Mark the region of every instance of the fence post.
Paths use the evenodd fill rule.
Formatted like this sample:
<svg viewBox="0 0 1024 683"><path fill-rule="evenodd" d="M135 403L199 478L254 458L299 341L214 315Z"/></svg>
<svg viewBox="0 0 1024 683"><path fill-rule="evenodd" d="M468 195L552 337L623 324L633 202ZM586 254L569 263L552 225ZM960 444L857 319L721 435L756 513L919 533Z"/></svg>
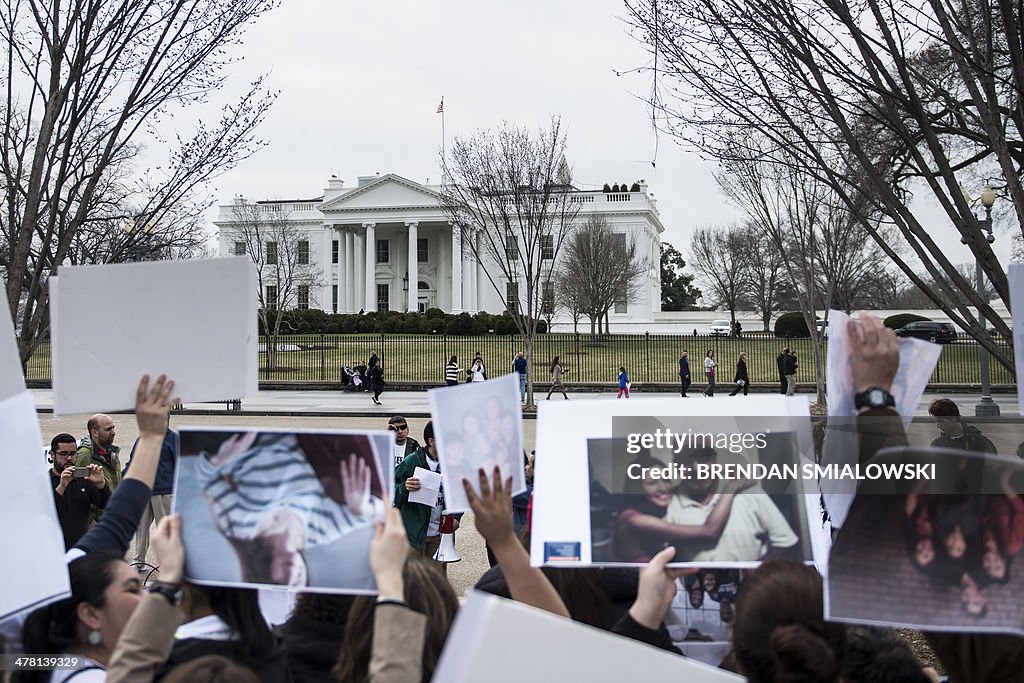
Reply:
<svg viewBox="0 0 1024 683"><path fill-rule="evenodd" d="M650 348L649 339L650 335L649 331L645 331L644 342L644 361L645 365L644 374L647 379L646 381L651 382L653 381L653 377L651 370Z"/></svg>
<svg viewBox="0 0 1024 683"><path fill-rule="evenodd" d="M327 374L326 351L326 334L320 334L320 381L325 383Z"/></svg>

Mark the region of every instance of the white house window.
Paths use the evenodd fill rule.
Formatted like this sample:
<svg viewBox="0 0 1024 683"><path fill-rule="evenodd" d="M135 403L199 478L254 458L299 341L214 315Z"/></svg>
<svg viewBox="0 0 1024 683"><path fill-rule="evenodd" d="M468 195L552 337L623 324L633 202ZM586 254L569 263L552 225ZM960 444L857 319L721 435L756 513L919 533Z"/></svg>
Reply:
<svg viewBox="0 0 1024 683"><path fill-rule="evenodd" d="M297 307L304 310L309 308L309 285L299 285L297 297L298 299L298 303Z"/></svg>
<svg viewBox="0 0 1024 683"><path fill-rule="evenodd" d="M337 314L338 310L338 297L339 293L338 289L338 285L332 285L332 312Z"/></svg>
<svg viewBox="0 0 1024 683"><path fill-rule="evenodd" d="M428 238L417 238L417 261L420 263L425 263L429 261Z"/></svg>
<svg viewBox="0 0 1024 683"><path fill-rule="evenodd" d="M545 281L543 284L542 290L541 313L545 315L553 315L554 311L554 305L555 291L553 282L549 281Z"/></svg>
<svg viewBox="0 0 1024 683"><path fill-rule="evenodd" d="M614 236L616 247L620 252L624 254L626 250L626 233L615 233Z"/></svg>
<svg viewBox="0 0 1024 683"><path fill-rule="evenodd" d="M271 265L276 265L278 262L278 245L276 241L266 242L266 264Z"/></svg>
<svg viewBox="0 0 1024 683"><path fill-rule="evenodd" d="M339 264L339 250L340 246L338 240L332 240L332 264Z"/></svg>
<svg viewBox="0 0 1024 683"><path fill-rule="evenodd" d="M276 309L277 307L278 288L274 285L267 285L265 289L266 294L265 299L265 306L269 309Z"/></svg>
<svg viewBox="0 0 1024 683"><path fill-rule="evenodd" d="M377 312L387 312L389 309L390 298L389 291L389 285L385 283L381 284L377 284Z"/></svg>
<svg viewBox="0 0 1024 683"><path fill-rule="evenodd" d="M377 240L376 262L379 264L385 264L390 262L390 241L385 239L383 240Z"/></svg>
<svg viewBox="0 0 1024 683"><path fill-rule="evenodd" d="M309 242L304 240L297 243L297 257L298 265L309 265Z"/></svg>
<svg viewBox="0 0 1024 683"><path fill-rule="evenodd" d="M506 259L509 261L519 261L519 253L517 239L512 233L506 233Z"/></svg>
<svg viewBox="0 0 1024 683"><path fill-rule="evenodd" d="M627 302L623 301L616 301L614 305L614 314L625 314L628 312L627 307Z"/></svg>
<svg viewBox="0 0 1024 683"><path fill-rule="evenodd" d="M546 235L541 235L541 253L542 259L549 260L554 259L554 244L553 235Z"/></svg>
<svg viewBox="0 0 1024 683"><path fill-rule="evenodd" d="M506 302L509 310L514 310L518 308L518 291L519 289L518 282L512 281L514 282L508 282L506 288Z"/></svg>
<svg viewBox="0 0 1024 683"><path fill-rule="evenodd" d="M233 254L236 256L244 256L246 253L246 246L245 242L239 241L235 241L233 247Z"/></svg>

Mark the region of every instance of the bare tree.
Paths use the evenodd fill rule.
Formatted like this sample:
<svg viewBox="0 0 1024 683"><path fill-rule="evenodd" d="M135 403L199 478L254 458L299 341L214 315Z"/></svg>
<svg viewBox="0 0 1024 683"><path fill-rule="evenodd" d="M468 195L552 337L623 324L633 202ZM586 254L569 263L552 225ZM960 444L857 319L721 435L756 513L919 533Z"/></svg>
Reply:
<svg viewBox="0 0 1024 683"><path fill-rule="evenodd" d="M717 0L629 0L632 22L657 56L659 86L652 102L674 133L713 158L736 159L736 140L757 131L758 146L739 150L739 156L793 166L829 185L882 251L914 285L923 286L927 278L953 286L959 293L935 292L935 304L1010 370L1014 364L986 334L984 320L1009 340L1009 327L958 272L930 230L909 206L910 193L923 187L932 194L978 260L1000 298L1008 304L1007 279L959 185L976 185L979 178L1000 177L1024 232L1024 199L1019 170L1024 164L1020 107L1024 69L1020 45L1021 10L1018 5L960 0L909 3L902 0L810 0L806 2ZM878 231L878 212L898 232L906 257Z"/></svg>
<svg viewBox="0 0 1024 683"><path fill-rule="evenodd" d="M309 241L288 223L288 216L278 202L250 202L239 196L233 204L231 223L221 228L225 240L234 245L233 254L248 256L256 266L260 323L266 334L266 370L271 371L277 368L277 353L284 311L301 305L302 296L306 297L306 305L310 305L312 293L320 284L320 274L309 258Z"/></svg>
<svg viewBox="0 0 1024 683"><path fill-rule="evenodd" d="M602 320L607 325L608 315L615 305L635 300L641 287L642 277L649 266L642 257L637 243L626 234L613 232L604 216L592 215L569 235L564 246L558 277L560 288L571 300L579 302L581 310L590 320L591 334L600 333Z"/></svg>
<svg viewBox="0 0 1024 683"><path fill-rule="evenodd" d="M763 234L755 226L748 224L742 227L740 244L743 281L741 298L752 306L761 319L764 332L769 330L772 317L775 312L780 310L781 296L786 277L785 260L777 245L772 240L765 240Z"/></svg>
<svg viewBox="0 0 1024 683"><path fill-rule="evenodd" d="M156 240L156 234L176 231L174 214L183 206L210 203L201 190L207 181L228 170L262 146L252 135L273 101L258 79L237 103L224 108L220 120L210 127L200 123L194 134L165 141L156 131L164 121L198 106L225 83L225 48L237 44L246 25L276 4L277 0L128 0L40 3L36 0L12 0L0 5L0 36L7 51L1 67L5 79L0 166L5 201L0 219L0 265L5 271L7 294L24 364L48 328L48 278L58 266L75 258L88 261L112 258L127 241L177 241L173 238ZM168 151L168 162L138 176L133 164L146 141ZM145 228L114 239L113 232L126 223ZM97 230L100 238L76 239L82 231ZM111 223L106 227L96 224L97 219Z"/></svg>
<svg viewBox="0 0 1024 683"><path fill-rule="evenodd" d="M506 122L496 131L480 131L467 138L455 138L447 156L442 156L443 176L442 207L451 225L457 227L474 260L485 265L484 271L491 284L505 303L523 340L525 353L532 361L535 337L541 316L543 285L554 281L555 262L579 211L579 204L572 201L571 173L565 157L566 141L559 118L553 118L549 127L534 133ZM533 376L528 372L527 407L533 407Z"/></svg>
<svg viewBox="0 0 1024 683"><path fill-rule="evenodd" d="M729 311L732 329L735 329L736 313L745 290L744 285L746 274L744 260L745 243L743 229L734 225L725 228L707 227L696 229L692 236L690 246L690 262L695 269L703 286L702 290L710 306L723 307Z"/></svg>

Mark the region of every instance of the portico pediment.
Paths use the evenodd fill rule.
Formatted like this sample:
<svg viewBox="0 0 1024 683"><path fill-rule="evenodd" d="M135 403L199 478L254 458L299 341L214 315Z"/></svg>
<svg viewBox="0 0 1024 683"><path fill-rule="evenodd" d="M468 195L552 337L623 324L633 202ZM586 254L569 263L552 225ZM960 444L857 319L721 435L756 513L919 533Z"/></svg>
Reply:
<svg viewBox="0 0 1024 683"><path fill-rule="evenodd" d="M387 174L357 189L330 201L319 208L323 214L337 213L418 209L438 209L440 205L440 195L432 189L394 174Z"/></svg>

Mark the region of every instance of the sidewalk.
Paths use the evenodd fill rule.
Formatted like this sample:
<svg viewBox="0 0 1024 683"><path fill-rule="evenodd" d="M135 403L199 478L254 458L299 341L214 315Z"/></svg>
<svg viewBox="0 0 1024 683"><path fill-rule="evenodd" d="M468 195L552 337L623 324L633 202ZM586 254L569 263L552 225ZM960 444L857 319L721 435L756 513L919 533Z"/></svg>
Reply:
<svg viewBox="0 0 1024 683"><path fill-rule="evenodd" d="M355 393L335 391L299 391L269 390L242 398L241 413L259 415L331 416L335 415L379 417L398 414L410 417L428 417L430 411L427 391L406 391L386 392L381 395L382 407L372 403L370 394L365 392ZM238 415L237 411L228 410L226 404L222 403L185 403L185 411L197 414L217 414ZM1020 418L1016 394L1000 394L993 397L1004 418ZM949 396L959 405L964 417L972 417L980 396L976 394L957 394ZM40 412L53 412L53 393L51 389L30 389ZM617 400L615 391L569 393L570 400ZM653 398L679 398L678 393L636 392L631 400L645 400ZM925 394L914 415L927 418L927 407L939 394ZM685 401L727 400L727 393L721 393L712 398L703 397L698 390ZM537 403L544 403L544 393L536 397ZM561 395L553 394L552 401L564 400ZM813 394L797 394L811 400ZM533 418L536 413L526 413L524 417Z"/></svg>

